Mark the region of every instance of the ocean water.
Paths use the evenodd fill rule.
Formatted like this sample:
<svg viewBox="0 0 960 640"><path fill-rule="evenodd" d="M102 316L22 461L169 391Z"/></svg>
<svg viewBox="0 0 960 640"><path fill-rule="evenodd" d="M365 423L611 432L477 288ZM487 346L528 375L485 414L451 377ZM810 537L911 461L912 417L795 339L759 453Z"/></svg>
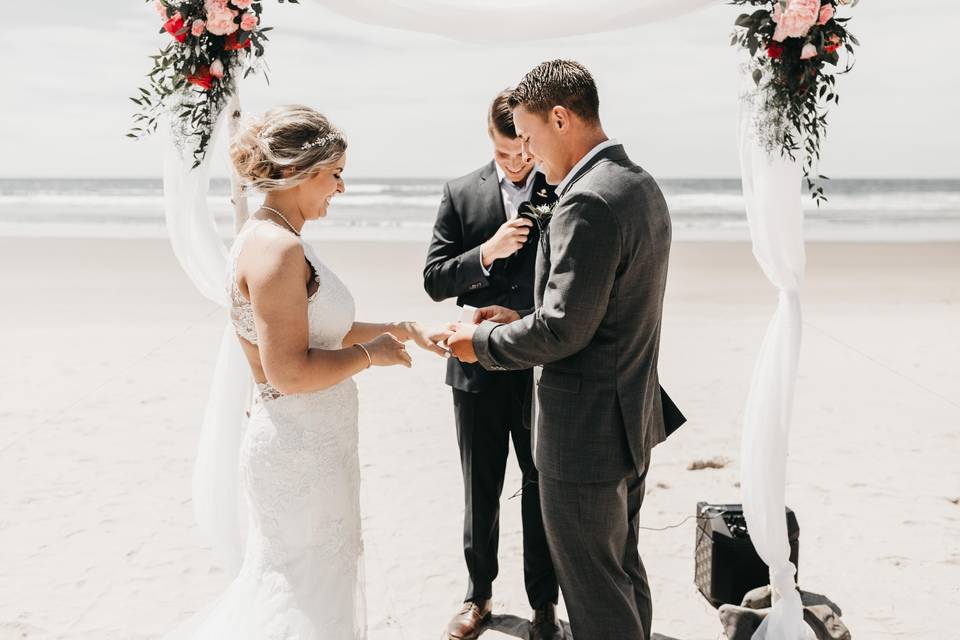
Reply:
<svg viewBox="0 0 960 640"><path fill-rule="evenodd" d="M160 179L0 179L0 237L74 237L165 238L162 187ZM826 184L829 202L819 208L806 201L805 232L809 240L867 242L960 241L960 180L878 180L834 180ZM310 237L419 241L429 240L444 181L437 179L355 179L348 181L346 193L334 199L327 219L308 228ZM675 241L711 240L732 241L749 239L739 179L665 179L660 182L671 210ZM211 185L209 205L226 239L232 233L229 180L216 178ZM257 197L251 199L252 208L258 205Z"/></svg>

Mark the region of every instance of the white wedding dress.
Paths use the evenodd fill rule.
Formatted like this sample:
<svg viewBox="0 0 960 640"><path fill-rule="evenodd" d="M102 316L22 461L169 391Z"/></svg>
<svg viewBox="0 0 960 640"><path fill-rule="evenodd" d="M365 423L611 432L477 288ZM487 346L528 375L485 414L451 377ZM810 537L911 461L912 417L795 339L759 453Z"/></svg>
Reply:
<svg viewBox="0 0 960 640"><path fill-rule="evenodd" d="M239 475L249 514L244 559L238 575L217 601L167 638L187 640L362 640L366 637L359 496L358 421L357 387L351 378L323 391L284 395L268 384L259 384L239 456ZM316 274L318 290L308 298L310 348L339 349L354 320L354 299L341 281L316 258L311 248L304 243L304 252ZM257 226L274 222L250 219L237 236L230 253L229 283L231 302L231 318L238 334L255 345L257 340L251 304L237 288L235 266L246 239Z"/></svg>

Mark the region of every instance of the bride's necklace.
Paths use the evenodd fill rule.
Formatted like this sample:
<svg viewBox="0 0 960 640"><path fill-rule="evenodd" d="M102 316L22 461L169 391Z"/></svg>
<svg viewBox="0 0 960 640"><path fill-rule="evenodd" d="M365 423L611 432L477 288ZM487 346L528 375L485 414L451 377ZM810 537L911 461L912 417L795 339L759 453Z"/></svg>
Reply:
<svg viewBox="0 0 960 640"><path fill-rule="evenodd" d="M271 212L279 216L282 221L288 226L293 233L299 237L301 235L279 210L273 208L262 204L261 208Z"/></svg>

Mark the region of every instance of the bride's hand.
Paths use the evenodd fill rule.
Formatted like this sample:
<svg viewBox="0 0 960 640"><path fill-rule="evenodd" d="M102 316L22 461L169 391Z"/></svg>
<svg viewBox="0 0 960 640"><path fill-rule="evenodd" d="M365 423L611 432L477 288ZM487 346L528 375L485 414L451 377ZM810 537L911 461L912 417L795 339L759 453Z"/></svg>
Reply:
<svg viewBox="0 0 960 640"><path fill-rule="evenodd" d="M447 327L439 327L429 328L423 327L415 322L403 322L398 325L400 329L400 339L411 340L424 349L444 357L448 355L448 351L438 344L451 336L453 332Z"/></svg>
<svg viewBox="0 0 960 640"><path fill-rule="evenodd" d="M384 333L371 341L362 345L369 352L372 366L387 366L400 365L410 368L412 365L412 360L403 343L395 337L388 333Z"/></svg>

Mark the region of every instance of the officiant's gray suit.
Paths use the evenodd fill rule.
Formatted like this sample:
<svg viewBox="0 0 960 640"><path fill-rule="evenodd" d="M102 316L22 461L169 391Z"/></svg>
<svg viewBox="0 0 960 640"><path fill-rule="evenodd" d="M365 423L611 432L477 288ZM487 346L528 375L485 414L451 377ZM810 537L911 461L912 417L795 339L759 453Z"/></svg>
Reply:
<svg viewBox="0 0 960 640"><path fill-rule="evenodd" d="M663 301L672 228L666 203L654 179L628 158L621 144L602 149L564 184L538 253L534 312L510 324L481 323L472 340L480 363L490 370L511 370L543 365L537 390L539 409L535 438L535 461L539 474L544 523L576 640L647 640L650 636L651 600L647 577L637 549L639 513L652 448L686 420L660 388L657 370Z"/></svg>

